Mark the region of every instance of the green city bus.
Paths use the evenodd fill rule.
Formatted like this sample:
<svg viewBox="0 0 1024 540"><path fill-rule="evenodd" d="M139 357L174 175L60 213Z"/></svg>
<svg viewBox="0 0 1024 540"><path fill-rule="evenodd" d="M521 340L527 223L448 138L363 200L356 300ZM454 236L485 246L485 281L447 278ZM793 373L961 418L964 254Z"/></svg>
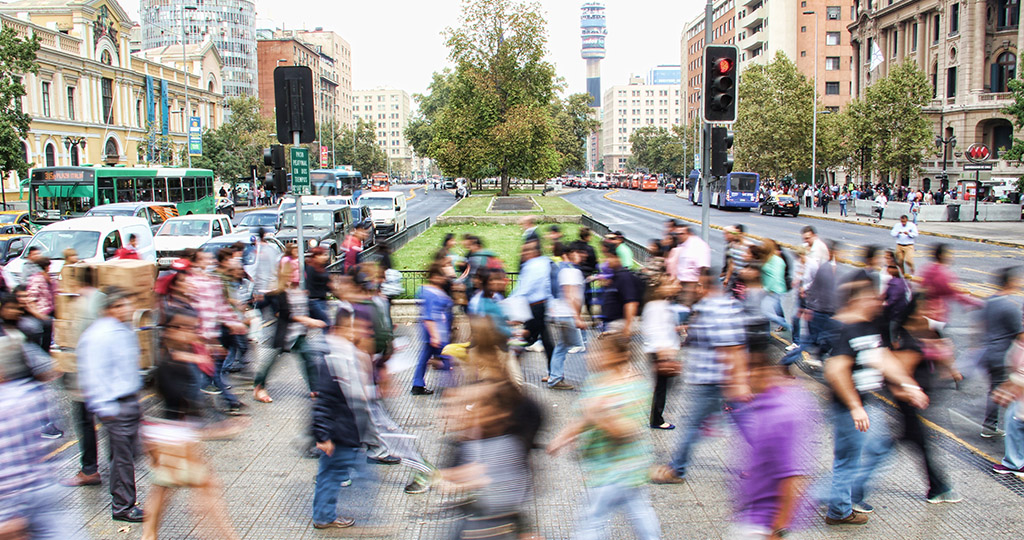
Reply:
<svg viewBox="0 0 1024 540"><path fill-rule="evenodd" d="M170 202L176 205L179 215L215 213L216 204L213 171L206 169L81 166L77 167L48 167L31 169L29 177L29 200L30 220L34 225L39 226L70 218L80 217L93 207L105 204L131 202Z"/></svg>

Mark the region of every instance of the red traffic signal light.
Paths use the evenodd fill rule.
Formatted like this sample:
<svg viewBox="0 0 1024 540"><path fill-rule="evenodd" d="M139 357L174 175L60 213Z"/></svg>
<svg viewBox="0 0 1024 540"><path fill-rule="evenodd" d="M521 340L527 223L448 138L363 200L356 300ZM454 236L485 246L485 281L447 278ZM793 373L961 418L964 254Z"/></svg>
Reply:
<svg viewBox="0 0 1024 540"><path fill-rule="evenodd" d="M738 50L735 46L727 45L708 45L704 52L705 71L704 76L703 107L703 121L710 123L731 123L736 121L737 86L737 68Z"/></svg>
<svg viewBox="0 0 1024 540"><path fill-rule="evenodd" d="M734 64L730 59L726 58L720 58L717 63L717 69L720 74L727 74L733 68Z"/></svg>

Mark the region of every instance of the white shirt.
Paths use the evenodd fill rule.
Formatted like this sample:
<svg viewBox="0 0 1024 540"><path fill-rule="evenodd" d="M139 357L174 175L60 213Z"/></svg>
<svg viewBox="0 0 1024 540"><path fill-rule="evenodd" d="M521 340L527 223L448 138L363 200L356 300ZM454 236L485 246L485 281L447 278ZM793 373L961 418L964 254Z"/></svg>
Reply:
<svg viewBox="0 0 1024 540"><path fill-rule="evenodd" d="M677 331L678 316L667 300L654 300L646 303L642 315L642 328L644 339L644 352L651 353L668 349L676 350L680 349L680 337Z"/></svg>
<svg viewBox="0 0 1024 540"><path fill-rule="evenodd" d="M890 233L897 241L897 245L913 245L917 236L919 234L917 226L909 220L905 225L898 223L894 226Z"/></svg>
<svg viewBox="0 0 1024 540"><path fill-rule="evenodd" d="M575 317L579 313L573 313L573 309L566 296L566 288L568 287L571 297L576 305L582 305L584 278L582 272L574 266L561 269L558 273L559 296L549 301L548 306L548 316L553 318L558 317Z"/></svg>
<svg viewBox="0 0 1024 540"><path fill-rule="evenodd" d="M822 240L816 237L810 247L808 257L813 260L819 265L827 262L830 258L830 256L828 248Z"/></svg>
<svg viewBox="0 0 1024 540"><path fill-rule="evenodd" d="M888 200L884 194L881 194L876 197L875 201L876 205L880 206L883 208L885 208L887 204Z"/></svg>

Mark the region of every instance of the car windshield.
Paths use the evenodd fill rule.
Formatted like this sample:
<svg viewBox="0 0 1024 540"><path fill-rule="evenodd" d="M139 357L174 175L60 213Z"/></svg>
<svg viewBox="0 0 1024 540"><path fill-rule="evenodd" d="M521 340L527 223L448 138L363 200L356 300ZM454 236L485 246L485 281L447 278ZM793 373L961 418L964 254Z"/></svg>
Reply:
<svg viewBox="0 0 1024 540"><path fill-rule="evenodd" d="M208 236L210 227L210 221L206 220L172 220L165 223L160 229L156 236Z"/></svg>
<svg viewBox="0 0 1024 540"><path fill-rule="evenodd" d="M326 197L325 200L326 204L333 205L352 205L352 198L347 196L342 196L340 197Z"/></svg>
<svg viewBox="0 0 1024 540"><path fill-rule="evenodd" d="M303 228L327 228L331 227L333 220L333 211L303 210L302 214ZM286 227L296 228L296 212L287 212L282 215L282 227Z"/></svg>
<svg viewBox="0 0 1024 540"><path fill-rule="evenodd" d="M796 200L792 197L778 197L778 201L784 203L789 202L793 202Z"/></svg>
<svg viewBox="0 0 1024 540"><path fill-rule="evenodd" d="M257 226L274 226L277 224L278 216L276 213L271 214L248 214L243 217L238 224L240 226L246 226L250 227Z"/></svg>
<svg viewBox="0 0 1024 540"><path fill-rule="evenodd" d="M134 216L134 210L130 209L113 209L93 208L84 215L89 216Z"/></svg>
<svg viewBox="0 0 1024 540"><path fill-rule="evenodd" d="M392 198L372 197L360 197L360 205L361 205L370 209L385 210L391 210L393 207L395 202Z"/></svg>
<svg viewBox="0 0 1024 540"><path fill-rule="evenodd" d="M52 259L63 259L65 250L69 248L74 249L80 259L88 259L96 256L100 235L97 231L79 231L67 230L65 231L44 231L37 234L26 248L25 253L29 253L27 248L35 246L41 248L45 256Z"/></svg>
<svg viewBox="0 0 1024 540"><path fill-rule="evenodd" d="M13 213L9 214L0 214L0 223L13 223L20 214L16 214Z"/></svg>

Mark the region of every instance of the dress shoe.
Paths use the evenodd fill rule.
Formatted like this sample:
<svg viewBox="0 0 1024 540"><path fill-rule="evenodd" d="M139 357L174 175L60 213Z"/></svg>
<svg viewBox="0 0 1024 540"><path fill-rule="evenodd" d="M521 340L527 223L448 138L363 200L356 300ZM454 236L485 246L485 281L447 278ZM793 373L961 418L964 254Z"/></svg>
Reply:
<svg viewBox="0 0 1024 540"><path fill-rule="evenodd" d="M136 506L132 506L129 510L117 514L113 514L113 519L117 521L121 521L135 523L142 523L144 516L143 510Z"/></svg>
<svg viewBox="0 0 1024 540"><path fill-rule="evenodd" d="M401 462L401 458L391 455L387 455L380 457L373 457L369 456L366 458L367 462L371 464L392 465L398 464Z"/></svg>
<svg viewBox="0 0 1024 540"><path fill-rule="evenodd" d="M355 523L354 519L348 518L342 518L340 517L329 523L319 524L314 522L313 527L316 529L326 529L339 528L337 529L352 527Z"/></svg>
<svg viewBox="0 0 1024 540"><path fill-rule="evenodd" d="M66 487L92 486L101 484L101 478L98 472L90 475L88 475L80 471L80 472L73 477L65 479L60 481L60 484Z"/></svg>
<svg viewBox="0 0 1024 540"><path fill-rule="evenodd" d="M412 395L430 395L434 393L434 391L426 388L422 386L413 386L411 392Z"/></svg>

